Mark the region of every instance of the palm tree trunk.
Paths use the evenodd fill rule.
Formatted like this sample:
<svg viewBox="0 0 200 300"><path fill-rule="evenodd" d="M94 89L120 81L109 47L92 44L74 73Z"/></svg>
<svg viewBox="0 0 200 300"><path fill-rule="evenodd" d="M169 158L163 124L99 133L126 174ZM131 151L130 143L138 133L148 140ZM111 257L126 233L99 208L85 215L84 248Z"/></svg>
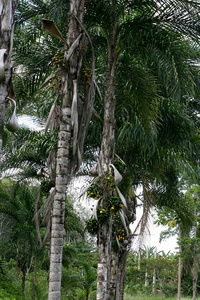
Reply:
<svg viewBox="0 0 200 300"><path fill-rule="evenodd" d="M113 162L114 157L115 135L115 115L114 117L115 109L115 92L116 68L117 46L116 33L117 29L115 17L115 11L113 11L112 19L107 38L108 40L107 72L106 81L106 87L104 103L104 118L103 137L101 145L101 150L99 158L99 177L102 178L106 175L108 168L109 164ZM109 299L110 293L109 289L110 283L111 261L111 248L112 226L112 222L111 217L108 222L99 226L98 237L97 241L98 247L98 257L97 280L97 300ZM106 207L108 199L112 192L103 189L103 203Z"/></svg>
<svg viewBox="0 0 200 300"><path fill-rule="evenodd" d="M116 39L116 24L112 23L109 34L108 39L108 48L107 69L106 90L104 102L104 120L103 137L101 146L101 150L99 160L99 174L101 178L105 176L108 169L108 165L113 162L114 156L115 130L115 119L114 115L115 109L115 85L116 63L116 48L117 44ZM110 288L111 266L111 248L112 226L112 221L111 219L105 224L99 226L98 239L98 258L97 281L97 300L110 299L110 293L109 286ZM104 203L106 203L108 198L111 195L105 191L104 194Z"/></svg>
<svg viewBox="0 0 200 300"><path fill-rule="evenodd" d="M140 249L139 247L138 258L138 272L140 272L141 267L140 269L141 258L141 254Z"/></svg>
<svg viewBox="0 0 200 300"><path fill-rule="evenodd" d="M24 295L25 287L26 273L27 270L26 267L23 267L22 270L22 285L21 288L23 297Z"/></svg>
<svg viewBox="0 0 200 300"><path fill-rule="evenodd" d="M110 300L115 300L116 298L116 296L119 292L119 285L117 290L117 277L119 258L119 252L115 253L116 252L112 251L111 268L111 272L110 289L109 287L110 293Z"/></svg>
<svg viewBox="0 0 200 300"><path fill-rule="evenodd" d="M154 294L156 291L156 262L157 252L157 248L155 248L154 253L154 262L153 277L153 283L152 281L153 286L153 290L152 290Z"/></svg>
<svg viewBox="0 0 200 300"><path fill-rule="evenodd" d="M109 220L108 223L99 226L98 239L97 243L98 245L98 258L97 279L97 300L110 299L110 295L109 286L110 282L111 262L111 242L112 220Z"/></svg>
<svg viewBox="0 0 200 300"><path fill-rule="evenodd" d="M110 290L110 296L109 300L123 300L124 298L124 287L125 277L126 263L127 255L131 247L132 237L134 236L130 235L127 237L126 244L120 245L117 252L112 251L111 275ZM127 228L135 219L136 210L135 208L136 204L136 200L135 197L130 198L130 197L127 193L126 197L126 201L128 206L128 209L124 211L126 214L126 222Z"/></svg>
<svg viewBox="0 0 200 300"><path fill-rule="evenodd" d="M197 281L197 240L196 242L197 236L197 218L196 205L196 201L197 201L195 197L194 202L194 217L195 221L194 228L194 237L195 241L194 244L194 248L193 265L193 300L196 300Z"/></svg>
<svg viewBox="0 0 200 300"><path fill-rule="evenodd" d="M124 299L124 295L125 277L126 263L127 255L129 251L129 247L125 247L127 248L122 248L119 253L118 267L117 274L116 291L116 295L115 300L122 300ZM130 246L131 244L131 238L130 240Z"/></svg>
<svg viewBox="0 0 200 300"><path fill-rule="evenodd" d="M60 300L61 296L61 285L62 263L63 242L65 209L66 189L71 171L71 164L72 158L70 155L70 146L72 138L71 115L71 110L73 95L73 88L74 82L76 82L78 78L78 71L80 67L80 63L81 59L80 54L80 45L73 53L68 63L69 67L62 72L62 83L63 85L61 93L62 101L62 116L58 136L57 164L56 169L56 185L55 183L56 192L54 198L52 216L51 241L50 258L49 285L48 300ZM81 28L77 20L82 24L84 5L84 0L70 0L70 13L68 29L68 36L67 43L70 47L80 34Z"/></svg>
<svg viewBox="0 0 200 300"><path fill-rule="evenodd" d="M121 256L118 270L118 274L120 277L119 282L119 286L120 296L119 300L123 300L124 298L124 294L125 280L125 276L126 266L127 256L130 249L131 244L131 240L130 239L130 244L128 248L124 249L123 250L121 254ZM116 300L118 300L117 298Z"/></svg>
<svg viewBox="0 0 200 300"><path fill-rule="evenodd" d="M13 41L14 19L14 13L18 3L18 0L1 0L0 5L0 52L4 49L6 50L3 61L5 66L0 69L0 163L2 156L2 148L3 130L4 126L5 108L5 101L8 94L10 86L12 69L11 66L11 57ZM3 74L5 70L5 77Z"/></svg>
<svg viewBox="0 0 200 300"><path fill-rule="evenodd" d="M32 285L32 289L31 300L35 300L35 293L36 281L37 267L37 260L35 256L34 258L34 267L33 276Z"/></svg>
<svg viewBox="0 0 200 300"><path fill-rule="evenodd" d="M145 287L147 287L148 283L148 260L149 250L147 247L146 258L146 266L145 281Z"/></svg>
<svg viewBox="0 0 200 300"><path fill-rule="evenodd" d="M179 258L178 273L178 292L177 299L180 300L181 300L181 269L182 265L181 252L181 244L179 247ZM179 222L178 226L179 230L179 242L181 238L181 227Z"/></svg>
<svg viewBox="0 0 200 300"><path fill-rule="evenodd" d="M87 290L86 295L86 299L84 300L89 300L89 290Z"/></svg>
<svg viewBox="0 0 200 300"><path fill-rule="evenodd" d="M123 300L124 298L124 287L125 277L126 263L127 255L130 249L131 243L131 238L129 238L127 247L121 246L117 253L112 252L112 256L111 273L110 292L110 296L109 300Z"/></svg>

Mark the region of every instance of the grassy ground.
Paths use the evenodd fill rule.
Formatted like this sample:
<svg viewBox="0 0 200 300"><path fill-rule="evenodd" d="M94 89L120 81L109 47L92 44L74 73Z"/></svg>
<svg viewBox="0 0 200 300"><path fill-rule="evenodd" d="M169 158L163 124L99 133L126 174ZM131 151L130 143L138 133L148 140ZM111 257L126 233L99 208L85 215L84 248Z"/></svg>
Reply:
<svg viewBox="0 0 200 300"><path fill-rule="evenodd" d="M129 294L125 295L124 300L165 300L163 299L170 300L177 300L177 297L173 297L165 298L165 296L161 295L127 295ZM185 297L187 298L181 297L181 299L186 300L192 300L192 297ZM200 298L197 298L197 300L200 300Z"/></svg>

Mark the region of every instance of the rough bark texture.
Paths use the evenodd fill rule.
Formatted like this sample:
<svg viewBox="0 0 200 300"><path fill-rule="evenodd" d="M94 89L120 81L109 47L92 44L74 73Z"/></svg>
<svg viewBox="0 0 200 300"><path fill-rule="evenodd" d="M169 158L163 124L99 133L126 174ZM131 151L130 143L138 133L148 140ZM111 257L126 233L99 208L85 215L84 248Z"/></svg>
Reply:
<svg viewBox="0 0 200 300"><path fill-rule="evenodd" d="M110 299L108 300L123 300L124 298L124 287L125 277L126 263L127 255L131 247L132 240L133 236L129 235L127 239L125 244L121 244L119 248L118 249L117 253L113 252L112 253L111 271L110 292ZM128 208L129 209L123 208L126 215L126 219L127 227L134 221L135 221L136 211L136 200L135 196L130 197L128 193L126 196L126 201Z"/></svg>
<svg viewBox="0 0 200 300"><path fill-rule="evenodd" d="M111 220L109 220L109 222L100 226L98 236L98 258L97 279L97 300L110 299L110 293L109 286L110 282L111 262L110 260L111 256L111 230L112 232Z"/></svg>
<svg viewBox="0 0 200 300"><path fill-rule="evenodd" d="M194 217L195 221L194 228L194 235L195 241L194 248L193 265L193 300L196 300L197 283L197 240L196 242L197 234L197 219L196 202L197 201L195 198L194 203Z"/></svg>
<svg viewBox="0 0 200 300"><path fill-rule="evenodd" d="M179 249L179 258L178 273L178 290L177 299L180 300L181 300L181 275L182 271L181 273L182 269L181 271L182 265L182 261L181 256L182 248L180 244ZM179 230L179 239L180 241L182 237L181 232L181 228L180 223L178 224Z"/></svg>
<svg viewBox="0 0 200 300"><path fill-rule="evenodd" d="M110 288L110 300L112 300L116 299L116 298L119 293L119 289L117 289L117 274L119 258L118 253L112 252L111 267L111 271Z"/></svg>
<svg viewBox="0 0 200 300"><path fill-rule="evenodd" d="M120 248L117 253L112 252L111 272L110 291L110 296L109 300L123 300L124 298L124 290L125 278L126 262L127 256L131 246L131 238L130 236L128 244L125 248L125 246L120 247Z"/></svg>
<svg viewBox="0 0 200 300"><path fill-rule="evenodd" d="M152 290L154 294L156 291L156 265L154 265L153 274L153 280L152 285L153 283L153 289ZM156 261L157 253L157 248L155 248L154 255L154 261Z"/></svg>
<svg viewBox="0 0 200 300"><path fill-rule="evenodd" d="M80 45L79 45L72 55L69 61L69 68L63 71L62 80L62 91L61 95L62 99L62 119L60 125L58 137L57 163L56 168L56 192L54 198L52 217L51 240L50 260L49 283L49 287L48 300L59 300L61 297L61 284L62 262L63 243L65 210L66 190L71 170L71 165L70 146L72 138L71 113L71 109L73 96L73 81L77 80L81 62ZM79 35L82 29L76 19L77 18L82 24L84 5L84 0L70 0L70 12L67 43L69 47L70 47Z"/></svg>
<svg viewBox="0 0 200 300"><path fill-rule="evenodd" d="M121 254L119 258L118 269L117 275L119 279L117 281L117 289L115 290L119 291L116 295L116 299L119 300L123 300L124 298L124 293L125 279L125 275L126 265L127 255L129 251L130 250L126 248L121 251Z"/></svg>
<svg viewBox="0 0 200 300"><path fill-rule="evenodd" d="M130 249L129 250L125 249L126 250L122 252L121 257L118 268L119 284L118 282L119 286L120 298L116 298L116 299L120 300L119 299L123 300L124 298L125 279L126 264L127 258L128 253ZM119 272L120 270L120 274Z"/></svg>
<svg viewBox="0 0 200 300"><path fill-rule="evenodd" d="M99 160L99 174L100 178L104 177L108 169L108 165L113 162L114 155L115 141L115 97L115 87L116 67L117 45L116 34L117 28L115 18L115 12L113 7L113 13L111 23L109 30L108 39L108 49L107 66L106 83L106 87L104 103L104 120L103 137L101 146L101 150ZM99 226L98 239L98 258L97 281L97 300L110 299L110 292L109 288L110 282L111 260L111 244L112 222L111 218L107 223ZM106 205L108 197L110 196L110 192L104 190L103 199L104 204Z"/></svg>
<svg viewBox="0 0 200 300"><path fill-rule="evenodd" d="M148 257L149 259L148 255L148 251L149 251L147 247L146 260L147 258L146 266L145 279L145 287L147 287L148 283Z"/></svg>
<svg viewBox="0 0 200 300"><path fill-rule="evenodd" d="M35 295L36 281L37 267L37 260L34 256L33 264L34 262L33 280L32 278L32 287L31 300L35 300Z"/></svg>
<svg viewBox="0 0 200 300"><path fill-rule="evenodd" d="M1 81L0 82L0 161L1 163L2 152L2 148L3 130L4 126L5 108L5 101L7 96L9 92L11 77L12 72L11 67L11 57L13 42L14 19L14 13L18 3L18 0L1 0L0 5L0 49L6 49L6 53L4 57L5 65L5 79Z"/></svg>
<svg viewBox="0 0 200 300"><path fill-rule="evenodd" d="M116 253L113 252L112 254L111 273L110 292L110 300L123 300L124 290L125 271L126 267L126 261L127 255L129 250L125 247L123 247Z"/></svg>

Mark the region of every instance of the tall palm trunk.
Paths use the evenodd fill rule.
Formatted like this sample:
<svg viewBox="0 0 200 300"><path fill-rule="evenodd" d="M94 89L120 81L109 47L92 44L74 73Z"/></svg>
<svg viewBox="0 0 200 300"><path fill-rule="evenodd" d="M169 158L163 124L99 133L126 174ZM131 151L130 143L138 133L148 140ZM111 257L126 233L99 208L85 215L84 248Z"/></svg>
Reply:
<svg viewBox="0 0 200 300"><path fill-rule="evenodd" d="M145 281L145 287L149 286L148 285L148 260L149 256L148 258L149 254L149 250L147 247L146 258L146 266Z"/></svg>
<svg viewBox="0 0 200 300"><path fill-rule="evenodd" d="M27 268L24 266L22 269L22 283L21 287L22 295L24 296L25 287L26 277Z"/></svg>
<svg viewBox="0 0 200 300"><path fill-rule="evenodd" d="M193 264L193 300L196 300L197 281L197 240L196 242L197 236L197 217L196 204L197 200L195 197L194 202L194 217L195 221L194 226L194 240L195 238L194 247Z"/></svg>
<svg viewBox="0 0 200 300"><path fill-rule="evenodd" d="M62 116L58 136L57 164L56 169L56 182L55 186L56 192L54 198L52 216L51 241L50 259L49 282L48 300L60 300L61 296L61 284L62 262L63 243L64 225L65 210L66 190L71 170L71 165L70 146L72 138L71 115L72 100L74 93L74 86L77 82L81 61L80 43L71 56L68 63L68 68L63 71L62 76L62 89L61 93L62 101ZM84 6L84 0L70 0L70 11L67 44L70 47L80 34L81 30L79 23L82 23ZM78 18L79 22L76 22Z"/></svg>
<svg viewBox="0 0 200 300"><path fill-rule="evenodd" d="M37 268L37 261L36 257L33 258L34 268L33 272L32 287L31 300L35 300L35 294L36 282Z"/></svg>
<svg viewBox="0 0 200 300"><path fill-rule="evenodd" d="M178 272L178 292L177 299L180 300L181 300L181 275L182 271L181 273L182 269L181 271L182 267L182 261L181 256L182 248L180 244L179 249L179 257ZM181 230L181 226L179 222L178 226L179 232L179 241L180 243L182 237Z"/></svg>
<svg viewBox="0 0 200 300"><path fill-rule="evenodd" d="M102 179L107 173L109 164L113 162L114 157L115 139L115 93L116 67L117 45L116 33L117 29L114 6L113 7L113 11L111 19L111 23L107 39L108 39L108 48L106 82L106 87L104 103L104 118L103 137L101 145L101 150L99 158L99 175ZM109 297L110 274L111 270L111 249L112 227L112 221L111 217L106 224L101 224L99 227L97 245L98 243L98 258L97 281L97 300L111 299ZM111 195L112 191L107 191L102 185L103 191L103 203L106 207L108 198Z"/></svg>
<svg viewBox="0 0 200 300"><path fill-rule="evenodd" d="M9 91L11 79L12 70L11 69L11 57L13 41L14 19L14 13L18 3L18 0L1 0L0 5L0 56L3 56L4 68L3 65L0 69L0 161L1 163L2 152L2 148L3 130L4 126L5 108L5 101ZM5 55L3 55L4 49L6 50ZM5 77L4 74L4 70L5 72Z"/></svg>
<svg viewBox="0 0 200 300"><path fill-rule="evenodd" d="M157 246L154 251L154 264L153 275L152 286L153 284L153 289L152 290L154 294L156 291L156 264L157 250Z"/></svg>

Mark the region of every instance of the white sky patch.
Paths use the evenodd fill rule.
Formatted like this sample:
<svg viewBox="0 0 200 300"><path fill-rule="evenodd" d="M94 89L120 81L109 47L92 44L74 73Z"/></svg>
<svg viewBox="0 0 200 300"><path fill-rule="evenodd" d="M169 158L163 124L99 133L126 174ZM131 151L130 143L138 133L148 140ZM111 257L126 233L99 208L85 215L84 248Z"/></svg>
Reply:
<svg viewBox="0 0 200 300"><path fill-rule="evenodd" d="M20 126L23 126L28 128L32 130L37 130L39 131L44 129L44 125L41 125L34 117L24 114L22 116L18 116L17 118Z"/></svg>
<svg viewBox="0 0 200 300"><path fill-rule="evenodd" d="M160 243L159 241L160 235L161 232L167 230L169 226L164 226L162 225L158 226L152 223L157 219L157 216L156 211L153 211L153 216L150 217L149 228L149 233L144 234L144 239L141 248L146 247L150 248L153 247L157 247L157 251L163 251L167 254L170 251L172 253L178 252L177 238L179 238L177 236L171 237L165 240ZM136 216L136 220L131 226L131 230L133 231L140 219L142 215L143 210L142 206L138 207L137 206ZM139 250L140 245L137 237L133 239L132 248L132 249L136 251Z"/></svg>

